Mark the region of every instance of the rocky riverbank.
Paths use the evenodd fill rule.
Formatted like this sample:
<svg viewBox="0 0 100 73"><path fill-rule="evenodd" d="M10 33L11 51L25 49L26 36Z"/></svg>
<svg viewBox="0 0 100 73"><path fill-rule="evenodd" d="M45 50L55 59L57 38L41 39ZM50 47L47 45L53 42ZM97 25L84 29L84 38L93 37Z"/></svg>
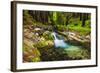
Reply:
<svg viewBox="0 0 100 73"><path fill-rule="evenodd" d="M78 50L65 50L61 48L59 48L55 49L54 44L54 37L50 34L52 34L51 28L49 27L41 28L43 27L34 26L36 27L30 26L24 26L24 36L23 36L24 38L23 47L24 45L23 50L24 50L23 53L23 62L34 62L47 61L51 61L66 60L74 60L85 59L89 59L90 57L90 52L89 54L90 46L90 42L91 38L90 35L82 36L78 34L75 32L70 32L66 31L62 32L58 32L58 34L62 35L64 38L64 40L70 44L73 44L77 46L82 46L82 50L76 49Z"/></svg>

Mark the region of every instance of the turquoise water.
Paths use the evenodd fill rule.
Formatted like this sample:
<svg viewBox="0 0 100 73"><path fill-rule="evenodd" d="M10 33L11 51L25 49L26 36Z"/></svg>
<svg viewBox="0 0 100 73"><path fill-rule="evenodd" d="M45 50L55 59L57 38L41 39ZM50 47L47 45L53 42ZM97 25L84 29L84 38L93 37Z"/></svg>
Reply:
<svg viewBox="0 0 100 73"><path fill-rule="evenodd" d="M62 39L58 39L57 36L58 34L54 32L52 34L54 37L54 43L56 48L60 48L68 50L78 50L82 47L71 45L67 43Z"/></svg>

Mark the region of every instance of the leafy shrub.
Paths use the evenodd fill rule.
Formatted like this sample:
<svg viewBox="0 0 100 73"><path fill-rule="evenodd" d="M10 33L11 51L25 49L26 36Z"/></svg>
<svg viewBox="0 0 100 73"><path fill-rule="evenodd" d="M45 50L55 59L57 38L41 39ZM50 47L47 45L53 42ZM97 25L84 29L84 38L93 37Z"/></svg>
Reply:
<svg viewBox="0 0 100 73"><path fill-rule="evenodd" d="M86 35L91 33L91 29L86 27L85 28L83 27L78 26L74 26L72 27L68 27L70 31L74 31L79 33L81 35Z"/></svg>
<svg viewBox="0 0 100 73"><path fill-rule="evenodd" d="M90 28L91 27L90 24L91 26L91 21L89 20L87 20L86 23L86 27Z"/></svg>
<svg viewBox="0 0 100 73"><path fill-rule="evenodd" d="M65 25L57 25L57 26L58 31L63 31L67 30L67 26Z"/></svg>

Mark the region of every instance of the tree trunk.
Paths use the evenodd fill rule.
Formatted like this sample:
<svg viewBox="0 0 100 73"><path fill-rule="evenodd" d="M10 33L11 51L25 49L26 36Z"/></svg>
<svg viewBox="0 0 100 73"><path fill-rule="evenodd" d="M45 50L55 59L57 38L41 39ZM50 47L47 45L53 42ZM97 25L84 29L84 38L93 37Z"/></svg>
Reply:
<svg viewBox="0 0 100 73"><path fill-rule="evenodd" d="M85 26L86 16L84 12L82 15L82 27L84 27Z"/></svg>

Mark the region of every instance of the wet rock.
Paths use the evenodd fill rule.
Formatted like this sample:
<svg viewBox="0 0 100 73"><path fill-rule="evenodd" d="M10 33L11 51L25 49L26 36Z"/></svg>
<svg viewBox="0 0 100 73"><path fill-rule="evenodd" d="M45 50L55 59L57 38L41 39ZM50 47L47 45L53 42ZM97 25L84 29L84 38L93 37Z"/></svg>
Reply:
<svg viewBox="0 0 100 73"><path fill-rule="evenodd" d="M36 28L33 30L38 31L42 30L40 29L42 28Z"/></svg>
<svg viewBox="0 0 100 73"><path fill-rule="evenodd" d="M89 35L88 34L85 38L88 40L91 40L91 36Z"/></svg>

